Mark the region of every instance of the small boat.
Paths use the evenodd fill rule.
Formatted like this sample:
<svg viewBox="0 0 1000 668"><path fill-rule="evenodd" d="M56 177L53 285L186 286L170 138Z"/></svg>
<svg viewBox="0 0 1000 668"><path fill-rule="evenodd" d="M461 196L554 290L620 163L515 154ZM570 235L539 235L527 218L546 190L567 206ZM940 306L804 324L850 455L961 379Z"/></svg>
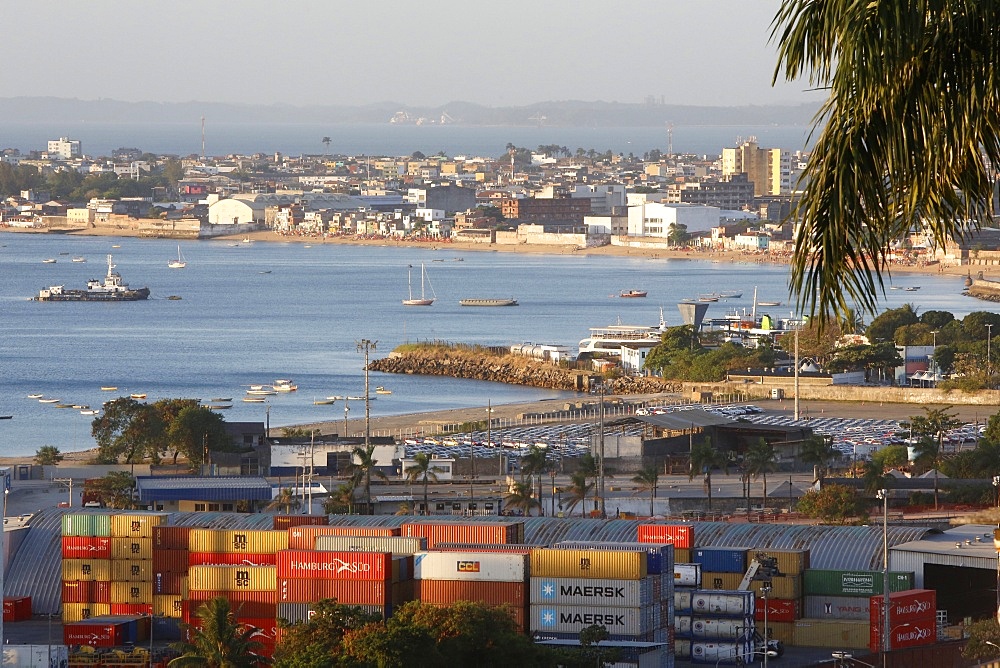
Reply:
<svg viewBox="0 0 1000 668"><path fill-rule="evenodd" d="M322 400L315 400L313 401L313 405L331 405L335 403L335 400L331 399L326 399Z"/></svg>
<svg viewBox="0 0 1000 668"><path fill-rule="evenodd" d="M378 386L377 388L376 386L376 394L388 395L392 395L392 391L387 389L382 386Z"/></svg>
<svg viewBox="0 0 1000 668"><path fill-rule="evenodd" d="M759 301L755 303L759 306L772 307L781 305L781 301Z"/></svg>
<svg viewBox="0 0 1000 668"><path fill-rule="evenodd" d="M408 265L408 299L401 300L403 305L412 306L431 306L437 297L431 284L432 297L427 298L425 294L425 283L430 284L429 280L426 275L425 265L421 262L421 289L419 298L414 298L412 288L412 265Z"/></svg>
<svg viewBox="0 0 1000 668"><path fill-rule="evenodd" d="M84 263L86 262L86 258L81 256L75 256L72 258L72 262L77 263Z"/></svg>
<svg viewBox="0 0 1000 668"><path fill-rule="evenodd" d="M170 295L165 298L168 300L174 300L174 301L178 300L182 300L182 297L178 295Z"/></svg>
<svg viewBox="0 0 1000 668"><path fill-rule="evenodd" d="M28 398L35 399L41 399L45 395L38 393L35 394L31 394L27 395Z"/></svg>
<svg viewBox="0 0 1000 668"><path fill-rule="evenodd" d="M334 396L330 396L326 397L326 399L334 401L342 400L344 396L338 395L332 395Z"/></svg>
<svg viewBox="0 0 1000 668"><path fill-rule="evenodd" d="M101 386L100 389L102 391L115 391L119 390L117 386Z"/></svg>
<svg viewBox="0 0 1000 668"><path fill-rule="evenodd" d="M459 302L461 306L484 307L517 306L518 304L517 300L513 298L506 299L504 298L500 298L494 299L488 298L486 299L463 299Z"/></svg>
<svg viewBox="0 0 1000 668"><path fill-rule="evenodd" d="M64 256L70 255L70 253L68 252L60 252L59 255Z"/></svg>
<svg viewBox="0 0 1000 668"><path fill-rule="evenodd" d="M350 400L356 401L360 401L365 399L365 397L361 396L348 396L347 399Z"/></svg>
<svg viewBox="0 0 1000 668"><path fill-rule="evenodd" d="M47 258L49 259L45 259L41 262L48 264L56 263L57 261L56 259L52 258Z"/></svg>
<svg viewBox="0 0 1000 668"><path fill-rule="evenodd" d="M247 236L245 236L242 240L243 243L252 243L252 239Z"/></svg>
<svg viewBox="0 0 1000 668"><path fill-rule="evenodd" d="M96 415L100 412L99 411L94 409L87 409L83 410L80 410L80 414L83 415Z"/></svg>
<svg viewBox="0 0 1000 668"><path fill-rule="evenodd" d="M268 274L272 273L272 270L263 270L258 272L260 274Z"/></svg>
<svg viewBox="0 0 1000 668"><path fill-rule="evenodd" d="M271 388L277 392L292 392L298 390L297 386L291 380L285 379L276 379Z"/></svg>
<svg viewBox="0 0 1000 668"><path fill-rule="evenodd" d="M902 289L902 287L893 285L894 286L890 286L890 290L898 290Z"/></svg>
<svg viewBox="0 0 1000 668"><path fill-rule="evenodd" d="M716 294L712 293L713 294L707 294L699 295L698 300L700 302L719 302L720 296Z"/></svg>
<svg viewBox="0 0 1000 668"><path fill-rule="evenodd" d="M13 418L13 415L0 415L0 420L9 420Z"/></svg>
<svg viewBox="0 0 1000 668"><path fill-rule="evenodd" d="M310 244L306 244L302 247L307 248L312 248L312 245Z"/></svg>
<svg viewBox="0 0 1000 668"><path fill-rule="evenodd" d="M251 396L247 396L242 399L243 402L252 403L262 403L266 401L264 397Z"/></svg>
<svg viewBox="0 0 1000 668"><path fill-rule="evenodd" d="M53 407L63 409L73 408L75 407L71 404L62 403L58 403Z"/></svg>
<svg viewBox="0 0 1000 668"><path fill-rule="evenodd" d="M186 260L184 259L179 245L177 246L178 256L176 260L172 259L168 262L168 268L176 269L185 268L186 266Z"/></svg>
<svg viewBox="0 0 1000 668"><path fill-rule="evenodd" d="M75 404L71 406L73 407L71 408L77 409L81 409L85 410L90 408L90 406L88 405Z"/></svg>
<svg viewBox="0 0 1000 668"><path fill-rule="evenodd" d="M232 404L206 404L205 407L211 410L223 410L232 408Z"/></svg>
<svg viewBox="0 0 1000 668"><path fill-rule="evenodd" d="M117 244L115 244L111 246L113 247L111 248L121 248L121 245Z"/></svg>
<svg viewBox="0 0 1000 668"><path fill-rule="evenodd" d="M210 402L215 403L223 403L232 402L233 399L231 397L229 398L213 398L209 400Z"/></svg>
<svg viewBox="0 0 1000 668"><path fill-rule="evenodd" d="M43 399L39 399L39 403L54 404L60 402L60 399L56 398L41 398Z"/></svg>
<svg viewBox="0 0 1000 668"><path fill-rule="evenodd" d="M622 298L645 298L647 295L647 291L636 290L622 291L619 296Z"/></svg>
<svg viewBox="0 0 1000 668"><path fill-rule="evenodd" d="M267 390L263 389L255 390L251 389L246 391L247 395L256 396L266 396L275 395L278 393L273 390Z"/></svg>
<svg viewBox="0 0 1000 668"><path fill-rule="evenodd" d="M916 291L920 289L920 286L910 286L905 288L905 291Z"/></svg>
<svg viewBox="0 0 1000 668"><path fill-rule="evenodd" d="M723 291L719 293L720 297L727 299L731 298L736 299L741 298L744 292L741 291Z"/></svg>
<svg viewBox="0 0 1000 668"><path fill-rule="evenodd" d="M265 386L261 384L262 385L255 385L251 384L253 385L249 385L250 390L260 390L265 389Z"/></svg>
<svg viewBox="0 0 1000 668"><path fill-rule="evenodd" d="M145 393L132 393L131 395L130 393L130 398L135 399L143 399L147 398L147 394Z"/></svg>

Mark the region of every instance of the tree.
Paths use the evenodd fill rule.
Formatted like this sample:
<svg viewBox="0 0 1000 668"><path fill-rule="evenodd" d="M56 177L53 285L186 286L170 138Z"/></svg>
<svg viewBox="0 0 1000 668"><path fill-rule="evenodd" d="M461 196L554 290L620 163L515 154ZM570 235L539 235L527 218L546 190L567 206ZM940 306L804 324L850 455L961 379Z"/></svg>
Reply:
<svg viewBox="0 0 1000 668"><path fill-rule="evenodd" d="M190 640L171 645L182 655L169 662L170 668L202 667L211 668L252 668L271 662L258 654L262 645L252 637L259 629L238 624L227 598L218 597L201 605L195 613L199 623L182 625L188 630Z"/></svg>
<svg viewBox="0 0 1000 668"><path fill-rule="evenodd" d="M889 445L879 450L871 455L872 462L883 470L905 466L908 462L908 450L906 446L902 445Z"/></svg>
<svg viewBox="0 0 1000 668"><path fill-rule="evenodd" d="M645 467L636 475L632 479L633 482L639 485L642 491L648 491L650 494L650 510L649 515L651 518L654 514L654 504L658 483L659 473L657 468L651 465Z"/></svg>
<svg viewBox="0 0 1000 668"><path fill-rule="evenodd" d="M848 518L866 515L870 502L856 494L856 490L844 485L833 484L824 486L820 491L810 490L799 500L797 507L799 512L827 523L844 524Z"/></svg>
<svg viewBox="0 0 1000 668"><path fill-rule="evenodd" d="M126 397L121 397L106 404L102 415L94 419L91 431L98 445L97 464L117 464L123 459L125 463L133 464L149 457L154 464L159 462L160 445L164 438L164 424L159 414L154 406Z"/></svg>
<svg viewBox="0 0 1000 668"><path fill-rule="evenodd" d="M413 462L407 470L406 475L410 482L422 481L423 485L423 498L424 502L423 511L423 515L430 515L429 510L428 487L429 480L438 481L437 472L441 470L440 467L433 465L433 461L430 455L425 453L417 453L413 458Z"/></svg>
<svg viewBox="0 0 1000 668"><path fill-rule="evenodd" d="M99 497L102 507L120 509L131 509L134 504L135 479L128 471L113 471L100 478L88 480L85 484L85 493L92 497Z"/></svg>
<svg viewBox="0 0 1000 668"><path fill-rule="evenodd" d="M600 643L609 639L610 635L605 626L596 624L581 629L579 633L579 643L581 647L580 653L587 665L595 665L599 667L615 663L620 659L621 649L612 647L606 648L600 647Z"/></svg>
<svg viewBox="0 0 1000 668"><path fill-rule="evenodd" d="M352 462L351 466L353 483L354 488L363 481L364 485L366 509L364 514L372 514L371 491L371 479L372 475L387 481L386 475L377 468L377 461L374 457L375 446L370 443L367 447L360 445L352 449Z"/></svg>
<svg viewBox="0 0 1000 668"><path fill-rule="evenodd" d="M757 442L748 449L745 458L745 464L748 475L752 475L755 479L759 477L763 478L762 506L766 508L767 504L767 473L776 471L777 458L774 446L761 437Z"/></svg>
<svg viewBox="0 0 1000 668"><path fill-rule="evenodd" d="M544 508L542 492L543 488L543 477L549 468L549 463L547 459L547 450L534 444L529 446L528 450L521 458L521 471L522 483L525 476L532 478L537 477L537 498L540 514L544 515Z"/></svg>
<svg viewBox="0 0 1000 668"><path fill-rule="evenodd" d="M670 226L670 228L667 239L669 244L677 246L683 245L687 243L691 236L688 231L687 225L678 223Z"/></svg>
<svg viewBox="0 0 1000 668"><path fill-rule="evenodd" d="M839 455L839 451L834 448L832 444L832 438L817 434L813 434L803 441L800 447L798 459L804 463L812 465L818 469L816 477L824 477L829 462Z"/></svg>
<svg viewBox="0 0 1000 668"><path fill-rule="evenodd" d="M324 513L329 515L336 514L353 514L354 504L354 497L356 486L350 481L339 485L336 489L332 490L328 496L324 501L323 506Z"/></svg>
<svg viewBox="0 0 1000 668"><path fill-rule="evenodd" d="M328 136L324 136L321 141L324 145L324 160L328 152L330 143L331 143L331 138Z"/></svg>
<svg viewBox="0 0 1000 668"><path fill-rule="evenodd" d="M597 481L599 474L599 465L596 457L591 452L587 452L580 458L579 469L583 474L585 479L593 479L594 482L589 487L594 491L593 506L593 510L597 510L599 506L599 500L597 496Z"/></svg>
<svg viewBox="0 0 1000 668"><path fill-rule="evenodd" d="M300 508L302 504L292 488L285 488L279 489L279 492L265 508L266 511L275 511L281 514L288 514Z"/></svg>
<svg viewBox="0 0 1000 668"><path fill-rule="evenodd" d="M811 84L831 91L815 123L823 127L813 147L801 182L805 185L794 214L802 221L793 259L791 281L801 303L821 314L844 309L852 300L868 311L875 312L877 293L884 288L881 272L887 269L892 240L906 236L912 225L919 224L937 245L990 221L994 181L989 166L1000 163L1000 84L996 7L990 2L890 3L819 2L811 0L785 0L774 21L772 39L777 41L779 57L774 76L791 80L807 76Z"/></svg>
<svg viewBox="0 0 1000 668"><path fill-rule="evenodd" d="M290 624L285 620L280 620L283 628L282 639L275 648L274 665L278 668L325 668L344 664L342 640L347 632L360 629L367 624L381 621L381 616L366 612L361 607L342 605L331 599L323 599L315 604L314 613L307 621Z"/></svg>
<svg viewBox="0 0 1000 668"><path fill-rule="evenodd" d="M874 318L866 330L866 334L870 342L874 343L882 341L891 342L895 340L896 330L903 326L916 324L920 321L912 304L904 304L902 307L885 311Z"/></svg>
<svg viewBox="0 0 1000 668"><path fill-rule="evenodd" d="M969 639L962 651L962 656L967 659L981 661L985 661L1000 657L1000 651L997 647L1000 643L1000 625L994 617L984 619L976 621L966 628Z"/></svg>
<svg viewBox="0 0 1000 668"><path fill-rule="evenodd" d="M193 405L182 405L176 413L171 414L177 406L167 405L160 409L161 401L154 404L159 410L166 426L166 439L167 447L173 450L173 461L176 465L178 456L183 455L193 469L205 463L205 455L213 451L226 452L234 450L232 440L226 431L224 418L216 412L189 400L178 400L189 402Z"/></svg>
<svg viewBox="0 0 1000 668"><path fill-rule="evenodd" d="M36 452L34 460L36 465L43 466L51 466L59 464L64 458L58 447L49 445L42 445Z"/></svg>
<svg viewBox="0 0 1000 668"><path fill-rule="evenodd" d="M542 504L539 499L535 498L530 485L523 482L516 482L511 487L504 499L506 507L520 509L526 517L530 514L531 510L538 508L540 509Z"/></svg>
<svg viewBox="0 0 1000 668"><path fill-rule="evenodd" d="M940 466L940 460L943 453L943 440L946 432L961 425L961 421L957 419L957 415L949 412L952 406L946 406L942 408L924 408L925 416L911 416L910 421L911 428L914 434L921 437L915 447L917 454L917 461L925 464L929 463L934 472L934 493L935 511L939 506L939 496L938 473Z"/></svg>
<svg viewBox="0 0 1000 668"><path fill-rule="evenodd" d="M716 467L722 467L728 476L729 459L712 446L710 439L706 438L700 442L692 445L690 457L689 481L699 474L704 474L704 482L708 498L708 508L712 509L712 469Z"/></svg>
<svg viewBox="0 0 1000 668"><path fill-rule="evenodd" d="M566 490L569 494L567 505L567 513L571 515L575 507L579 504L583 503L585 513L586 500L587 496L594 489L594 484L589 482L587 473L583 470L578 470L570 475L570 487Z"/></svg>

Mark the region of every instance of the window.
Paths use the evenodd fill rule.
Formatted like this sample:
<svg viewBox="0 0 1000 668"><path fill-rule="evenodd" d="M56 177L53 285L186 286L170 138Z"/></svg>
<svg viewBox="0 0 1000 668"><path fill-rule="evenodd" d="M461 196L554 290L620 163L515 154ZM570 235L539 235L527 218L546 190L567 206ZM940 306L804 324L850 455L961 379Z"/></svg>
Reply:
<svg viewBox="0 0 1000 668"><path fill-rule="evenodd" d="M234 509L234 504L222 504L222 510L225 512L232 512Z"/></svg>
<svg viewBox="0 0 1000 668"><path fill-rule="evenodd" d="M197 512L204 512L206 509L206 504L202 503L195 503L194 506L194 510Z"/></svg>
<svg viewBox="0 0 1000 668"><path fill-rule="evenodd" d="M216 512L220 510L220 504L214 503L210 504L208 504L208 507L209 511Z"/></svg>

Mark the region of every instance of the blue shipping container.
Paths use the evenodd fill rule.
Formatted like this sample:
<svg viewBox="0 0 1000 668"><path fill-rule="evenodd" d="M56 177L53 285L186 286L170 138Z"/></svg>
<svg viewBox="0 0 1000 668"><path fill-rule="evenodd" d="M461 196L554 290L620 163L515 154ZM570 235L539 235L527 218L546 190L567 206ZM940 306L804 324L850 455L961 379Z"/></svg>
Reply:
<svg viewBox="0 0 1000 668"><path fill-rule="evenodd" d="M747 552L746 548L705 547L707 548L698 548L693 551L693 562L701 564L703 571L730 573L745 573L747 569L746 556Z"/></svg>

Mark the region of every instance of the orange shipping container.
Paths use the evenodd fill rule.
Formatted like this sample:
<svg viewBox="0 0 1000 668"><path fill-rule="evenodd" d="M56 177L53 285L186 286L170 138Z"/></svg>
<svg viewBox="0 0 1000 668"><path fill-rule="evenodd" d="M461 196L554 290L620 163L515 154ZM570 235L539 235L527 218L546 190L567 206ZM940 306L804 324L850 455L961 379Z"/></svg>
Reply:
<svg viewBox="0 0 1000 668"><path fill-rule="evenodd" d="M638 542L671 543L677 548L692 549L694 545L694 531L692 525L682 524L669 524L650 523L646 524L638 524L637 535Z"/></svg>
<svg viewBox="0 0 1000 668"><path fill-rule="evenodd" d="M481 602L488 605L507 605L523 608L527 603L527 587L522 582L500 582L457 580L415 580L414 585L414 595L416 599L426 603L441 604L449 604L456 601L466 601Z"/></svg>
<svg viewBox="0 0 1000 668"><path fill-rule="evenodd" d="M153 604L116 603L110 604L110 614L113 616L148 616L153 614Z"/></svg>
<svg viewBox="0 0 1000 668"><path fill-rule="evenodd" d="M195 529L190 532L188 548L191 552L248 553L255 554L270 554L288 548L288 532L272 530L227 530Z"/></svg>
<svg viewBox="0 0 1000 668"><path fill-rule="evenodd" d="M297 526L319 526L328 524L328 515L275 515L273 519L272 528L278 530L283 530Z"/></svg>
<svg viewBox="0 0 1000 668"><path fill-rule="evenodd" d="M61 599L63 603L110 603L110 581L62 581L62 594Z"/></svg>
<svg viewBox="0 0 1000 668"><path fill-rule="evenodd" d="M111 581L111 561L107 559L63 559L62 564L62 581L90 581L94 580L105 581Z"/></svg>
<svg viewBox="0 0 1000 668"><path fill-rule="evenodd" d="M194 590L241 591L274 591L276 587L276 567L272 566L192 566L189 570L189 589Z"/></svg>
<svg viewBox="0 0 1000 668"><path fill-rule="evenodd" d="M134 560L112 560L111 565L111 580L119 582L152 582L153 578L152 560L146 560L136 559Z"/></svg>
<svg viewBox="0 0 1000 668"><path fill-rule="evenodd" d="M168 516L162 513L135 513L133 514L116 514L111 516L110 524L112 537L152 538L153 532L153 527L165 524Z"/></svg>
<svg viewBox="0 0 1000 668"><path fill-rule="evenodd" d="M392 554L385 552L360 552L305 550L283 550L277 554L277 572L281 578L324 579L338 579L384 581L391 578L393 562Z"/></svg>
<svg viewBox="0 0 1000 668"><path fill-rule="evenodd" d="M125 538L113 537L111 540L111 558L120 560L123 559L141 559L148 560L152 558L152 538Z"/></svg>
<svg viewBox="0 0 1000 668"><path fill-rule="evenodd" d="M427 537L427 548L432 550L437 543L472 543L495 544L515 544L523 541L523 522L463 522L456 523L436 522L416 522L401 524L401 536Z"/></svg>
<svg viewBox="0 0 1000 668"><path fill-rule="evenodd" d="M189 534L193 529L192 527L159 525L153 527L153 541L154 549L183 550L187 550L189 543Z"/></svg>
<svg viewBox="0 0 1000 668"><path fill-rule="evenodd" d="M300 526L288 528L288 549L315 549L315 537L323 535L346 536L400 536L400 529L387 527L339 526Z"/></svg>
<svg viewBox="0 0 1000 668"><path fill-rule="evenodd" d="M276 612L275 592L223 592L207 590L203 591L188 591L188 598L184 602L188 608L188 617L192 616L199 608L204 603L219 597L227 599L230 603L232 609L239 610L241 614L253 614L257 616L273 616ZM250 611L262 608L270 609L270 613L260 614Z"/></svg>
<svg viewBox="0 0 1000 668"><path fill-rule="evenodd" d="M153 583L154 589L154 594L171 594L182 595L186 594L188 587L188 578L186 574L172 573L154 573Z"/></svg>
<svg viewBox="0 0 1000 668"><path fill-rule="evenodd" d="M284 603L309 603L327 598L332 598L345 605L371 605L384 607L392 603L392 585L384 581L342 580L315 580L278 578L277 601Z"/></svg>
<svg viewBox="0 0 1000 668"><path fill-rule="evenodd" d="M170 549L170 550L154 548L152 556L153 569L155 573L187 573L189 565L189 552L186 548L182 550Z"/></svg>
<svg viewBox="0 0 1000 668"><path fill-rule="evenodd" d="M153 592L152 583L148 582L111 582L111 603L135 603L152 604L153 600Z"/></svg>

